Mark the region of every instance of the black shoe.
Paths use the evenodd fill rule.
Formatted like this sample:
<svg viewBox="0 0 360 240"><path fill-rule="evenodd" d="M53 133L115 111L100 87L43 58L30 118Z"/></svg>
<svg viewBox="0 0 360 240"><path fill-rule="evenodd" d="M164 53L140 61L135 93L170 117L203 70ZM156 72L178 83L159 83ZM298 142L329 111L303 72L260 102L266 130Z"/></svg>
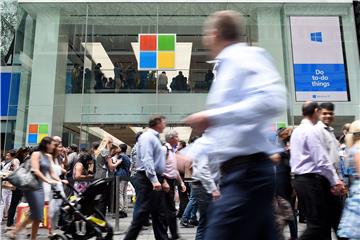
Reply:
<svg viewBox="0 0 360 240"><path fill-rule="evenodd" d="M180 223L183 227L188 228L192 228L195 226L193 225L188 222L184 222L182 219Z"/></svg>
<svg viewBox="0 0 360 240"><path fill-rule="evenodd" d="M119 218L126 218L127 216L125 212L121 211L119 213Z"/></svg>
<svg viewBox="0 0 360 240"><path fill-rule="evenodd" d="M189 224L193 225L194 226L198 226L199 224L200 223L196 220L189 220Z"/></svg>
<svg viewBox="0 0 360 240"><path fill-rule="evenodd" d="M151 222L149 220L144 224L142 225L146 227L147 227L151 226Z"/></svg>

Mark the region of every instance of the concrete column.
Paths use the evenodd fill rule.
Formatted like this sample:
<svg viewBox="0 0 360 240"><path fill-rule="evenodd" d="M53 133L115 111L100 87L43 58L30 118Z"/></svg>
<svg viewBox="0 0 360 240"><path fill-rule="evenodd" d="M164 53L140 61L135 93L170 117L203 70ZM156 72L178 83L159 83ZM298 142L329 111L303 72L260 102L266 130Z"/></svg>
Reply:
<svg viewBox="0 0 360 240"><path fill-rule="evenodd" d="M27 123L39 123L48 124L49 128L48 135L61 135L62 131L64 116L65 87L66 71L67 47L67 35L61 35L60 16L60 11L55 9L47 9L49 8L38 11L36 22L36 27L34 44L34 48L30 88L29 104L28 119Z"/></svg>
<svg viewBox="0 0 360 240"><path fill-rule="evenodd" d="M282 33L281 7L282 6L276 6L272 7L266 6L268 7L258 8L257 15L258 37L258 41L259 47L266 49L270 53L284 83L286 86L285 72L284 51L283 47L284 45ZM287 113L285 112L281 117L280 115L276 121L288 123Z"/></svg>
<svg viewBox="0 0 360 240"><path fill-rule="evenodd" d="M19 94L16 120L15 131L14 148L19 148L25 144L26 140L26 128L27 110L29 94L29 89L31 73L31 64L33 51L34 31L35 26L33 18L27 15L25 22L22 51L19 52L19 61L22 66L12 70L15 72L20 72L20 79ZM15 46L16 49L21 49L21 46Z"/></svg>

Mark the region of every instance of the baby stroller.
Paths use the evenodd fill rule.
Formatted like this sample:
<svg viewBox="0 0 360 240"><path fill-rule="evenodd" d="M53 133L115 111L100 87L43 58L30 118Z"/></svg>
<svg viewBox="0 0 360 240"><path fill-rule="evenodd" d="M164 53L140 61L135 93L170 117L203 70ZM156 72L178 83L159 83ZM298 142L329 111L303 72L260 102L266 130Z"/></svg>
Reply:
<svg viewBox="0 0 360 240"><path fill-rule="evenodd" d="M63 204L61 209L64 221L60 229L64 232L61 234L55 234L50 238L53 240L72 240L70 239L79 240L83 240L95 237L96 240L111 240L113 237L113 229L99 210L94 206L97 206L99 201L107 188L111 179L100 179L91 183L85 191L80 195L70 184L69 186L73 191L77 193L77 196L73 196L68 199L59 191L55 191L55 196L63 199Z"/></svg>

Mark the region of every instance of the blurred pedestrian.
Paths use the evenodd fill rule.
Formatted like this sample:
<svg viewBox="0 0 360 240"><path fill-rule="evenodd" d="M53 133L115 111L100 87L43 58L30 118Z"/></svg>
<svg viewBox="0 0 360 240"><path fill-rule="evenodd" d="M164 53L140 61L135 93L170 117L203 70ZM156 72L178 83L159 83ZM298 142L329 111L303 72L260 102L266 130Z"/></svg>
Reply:
<svg viewBox="0 0 360 240"><path fill-rule="evenodd" d="M346 137L346 141L349 148L349 161L350 165L354 170L353 175L353 181L350 187L349 196L345 203L345 206L339 226L338 236L345 238L354 239L360 239L360 209L359 205L360 201L360 145L360 120L356 120L350 125L348 133Z"/></svg>
<svg viewBox="0 0 360 240"><path fill-rule="evenodd" d="M245 31L241 17L236 11L221 11L213 14L208 18L205 24L203 42L215 59L216 76L209 93L206 111L194 114L187 118L186 122L198 132L206 130L203 136L214 142L207 155L216 156L216 160L220 165L222 176L220 187L221 191L221 198L215 202L209 221L205 239L209 240L228 239L256 240L277 239L273 216L272 203L274 192L274 178L273 165L267 154L273 151L273 146L268 142L266 132L274 118L284 112L286 103L285 89L282 85L280 76L266 51L257 47L250 47L240 41Z"/></svg>

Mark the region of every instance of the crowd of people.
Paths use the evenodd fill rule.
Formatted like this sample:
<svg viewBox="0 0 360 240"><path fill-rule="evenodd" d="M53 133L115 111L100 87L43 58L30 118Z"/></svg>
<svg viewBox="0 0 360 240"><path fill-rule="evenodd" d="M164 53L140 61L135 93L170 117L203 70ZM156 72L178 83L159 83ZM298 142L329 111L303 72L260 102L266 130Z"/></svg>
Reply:
<svg viewBox="0 0 360 240"><path fill-rule="evenodd" d="M163 93L167 93L171 92L176 93L184 93L192 91L208 91L211 85L214 75L210 69L200 81L195 81L192 83L183 75L182 71L178 71L178 75L169 80L165 71L163 71L156 76L156 71L138 71L131 63L125 68L122 63L118 62L114 64L113 77L106 76L103 71L101 63L96 64L93 71L78 64L74 64L73 68L69 77L70 78L67 84L67 93L82 93L82 89L84 89L84 93L90 93L94 91L96 93L116 93L137 92L134 90L156 90L158 80L158 84L159 92Z"/></svg>
<svg viewBox="0 0 360 240"><path fill-rule="evenodd" d="M17 233L32 221L31 239L35 239L39 224L43 217L43 207L48 195L52 230L56 227L60 205L57 199L51 199L51 194L45 193L49 185L53 185L68 195L73 194L67 184L74 185L78 193L86 191L89 180L120 177L120 204L119 209L121 218L127 216L126 188L129 181L134 186L136 195L132 221L125 235L124 240L137 239L140 231L151 222L156 240L180 239L177 217L184 228L197 226L195 239L216 240L220 239L269 240L283 239L284 228L289 225L291 240L332 240L332 231L338 239L360 239L360 120L344 125L342 136L336 137L332 126L335 115L335 105L330 102L305 102L302 107L303 119L298 126L278 129L276 141L269 139L270 126L274 118L283 113L286 107L286 92L278 72L263 49L240 44L243 26L241 16L235 11L220 11L211 15L205 23L203 42L215 60L216 78L212 85L207 101L207 109L189 116L184 120L198 137L192 137L188 145L180 140L176 131L166 132L164 143L160 138L166 127L166 119L163 115L150 117L147 130L136 134L136 142L131 151L130 157L126 155L127 145L114 146L110 137L94 143L89 151L79 150L75 144L65 149L60 137L45 137L36 149L9 150L2 162L3 171L15 171L23 161L29 160L34 173L41 182L37 191L20 191L9 184L2 192L1 212L7 217L7 227L13 226L16 207L23 195L29 204L31 215L6 234L13 240ZM103 215L112 211L110 201L114 197L106 189L98 201L97 207ZM298 214L306 224L306 230L298 237ZM180 202L177 210L175 198L176 191Z"/></svg>

